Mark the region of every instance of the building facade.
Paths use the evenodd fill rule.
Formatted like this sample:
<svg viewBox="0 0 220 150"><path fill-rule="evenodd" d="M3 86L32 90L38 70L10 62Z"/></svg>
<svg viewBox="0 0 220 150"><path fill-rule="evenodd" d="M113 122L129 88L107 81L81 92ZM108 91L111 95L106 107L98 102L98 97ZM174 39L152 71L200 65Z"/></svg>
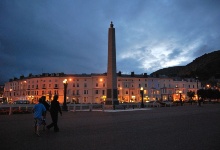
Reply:
<svg viewBox="0 0 220 150"><path fill-rule="evenodd" d="M16 78L12 79L11 78L9 82L5 83L3 97L7 98L7 102L12 103L16 100L28 100L32 103L37 103L39 98L42 96L46 96L47 101L51 101L54 95L58 93L60 103L63 103L64 97L64 86L63 82L66 78L68 83L66 97L67 103L105 103L107 96L107 73L99 74L74 74L54 73L50 74L48 73L44 73L40 75L33 75L31 74L27 77L22 76L18 79ZM173 101L180 100L180 96L183 101L188 100L187 93L189 91L197 92L197 89L201 88L201 83L193 79L181 79L181 80L169 78L160 78L150 77L145 74L138 75L133 72L130 74L123 74L122 75L120 71L117 75L117 93L119 103L129 103L131 102L136 103L141 102L142 96L141 98L140 90L141 86L144 90L144 94L143 101L152 101L159 100L166 101L168 100ZM198 99L196 95L195 100Z"/></svg>

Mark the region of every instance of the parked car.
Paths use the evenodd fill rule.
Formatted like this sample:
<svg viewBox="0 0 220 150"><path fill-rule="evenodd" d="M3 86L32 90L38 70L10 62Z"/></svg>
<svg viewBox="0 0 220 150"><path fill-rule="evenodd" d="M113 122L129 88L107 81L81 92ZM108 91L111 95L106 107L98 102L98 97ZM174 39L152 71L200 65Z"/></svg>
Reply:
<svg viewBox="0 0 220 150"><path fill-rule="evenodd" d="M12 103L14 104L30 104L30 101L28 100L17 100Z"/></svg>

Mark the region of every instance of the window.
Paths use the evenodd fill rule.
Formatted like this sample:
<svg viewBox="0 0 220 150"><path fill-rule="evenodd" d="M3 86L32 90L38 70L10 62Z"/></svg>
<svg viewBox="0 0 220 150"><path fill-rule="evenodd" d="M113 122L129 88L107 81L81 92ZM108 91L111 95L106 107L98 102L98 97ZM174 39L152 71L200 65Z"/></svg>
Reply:
<svg viewBox="0 0 220 150"><path fill-rule="evenodd" d="M72 93L73 93L74 96L75 94L75 90L74 89Z"/></svg>
<svg viewBox="0 0 220 150"><path fill-rule="evenodd" d="M73 87L75 87L75 83L73 83Z"/></svg>
<svg viewBox="0 0 220 150"><path fill-rule="evenodd" d="M105 95L105 90L102 90L102 95Z"/></svg>
<svg viewBox="0 0 220 150"><path fill-rule="evenodd" d="M98 87L98 83L96 83L96 87Z"/></svg>
<svg viewBox="0 0 220 150"><path fill-rule="evenodd" d="M85 103L87 102L87 98L85 96L83 99L84 104Z"/></svg>
<svg viewBox="0 0 220 150"><path fill-rule="evenodd" d="M84 94L88 94L88 90L84 90Z"/></svg>
<svg viewBox="0 0 220 150"><path fill-rule="evenodd" d="M105 87L105 83L103 83L103 87Z"/></svg>
<svg viewBox="0 0 220 150"><path fill-rule="evenodd" d="M77 87L79 87L79 83L77 83Z"/></svg>
<svg viewBox="0 0 220 150"><path fill-rule="evenodd" d="M54 90L54 94L57 95L58 94L58 90Z"/></svg>
<svg viewBox="0 0 220 150"><path fill-rule="evenodd" d="M84 83L84 87L87 87L87 83Z"/></svg>
<svg viewBox="0 0 220 150"><path fill-rule="evenodd" d="M98 90L96 90L95 93L98 94Z"/></svg>

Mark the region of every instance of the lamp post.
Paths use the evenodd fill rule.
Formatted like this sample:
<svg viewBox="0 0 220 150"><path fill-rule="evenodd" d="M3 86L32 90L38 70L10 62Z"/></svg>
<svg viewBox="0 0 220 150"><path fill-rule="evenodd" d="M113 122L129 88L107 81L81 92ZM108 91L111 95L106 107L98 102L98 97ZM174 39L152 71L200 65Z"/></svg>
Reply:
<svg viewBox="0 0 220 150"><path fill-rule="evenodd" d="M198 106L201 106L201 101L199 100L198 89L198 77L196 77L197 89L197 96Z"/></svg>
<svg viewBox="0 0 220 150"><path fill-rule="evenodd" d="M140 92L142 98L141 103L141 108L144 108L143 97L144 91L143 87L141 87Z"/></svg>
<svg viewBox="0 0 220 150"><path fill-rule="evenodd" d="M66 97L67 87L68 83L66 78L64 81L63 79L64 89L64 98L63 107L63 111L67 111Z"/></svg>
<svg viewBox="0 0 220 150"><path fill-rule="evenodd" d="M183 106L182 97L182 91L181 90L179 91L180 97L180 102L181 106Z"/></svg>

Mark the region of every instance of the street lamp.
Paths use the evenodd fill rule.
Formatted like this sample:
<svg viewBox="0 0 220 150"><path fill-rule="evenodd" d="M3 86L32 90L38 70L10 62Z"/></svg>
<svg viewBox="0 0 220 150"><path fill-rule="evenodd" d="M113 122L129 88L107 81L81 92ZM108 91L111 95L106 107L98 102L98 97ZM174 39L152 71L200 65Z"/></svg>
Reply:
<svg viewBox="0 0 220 150"><path fill-rule="evenodd" d="M68 83L66 78L64 81L63 79L64 89L64 98L63 107L63 111L67 111L66 97L67 87Z"/></svg>
<svg viewBox="0 0 220 150"><path fill-rule="evenodd" d="M145 108L144 107L143 99L144 91L143 87L140 88L140 92L142 99L141 104L141 108Z"/></svg>
<svg viewBox="0 0 220 150"><path fill-rule="evenodd" d="M179 90L180 98L180 102L181 106L183 106L182 97L182 92L183 91Z"/></svg>
<svg viewBox="0 0 220 150"><path fill-rule="evenodd" d="M198 77L196 77L197 89L197 96L198 106L201 106L201 101L199 100L198 89Z"/></svg>

